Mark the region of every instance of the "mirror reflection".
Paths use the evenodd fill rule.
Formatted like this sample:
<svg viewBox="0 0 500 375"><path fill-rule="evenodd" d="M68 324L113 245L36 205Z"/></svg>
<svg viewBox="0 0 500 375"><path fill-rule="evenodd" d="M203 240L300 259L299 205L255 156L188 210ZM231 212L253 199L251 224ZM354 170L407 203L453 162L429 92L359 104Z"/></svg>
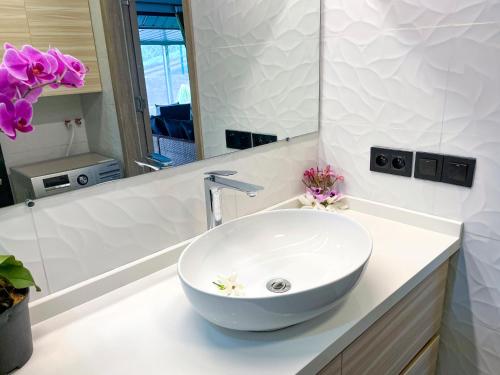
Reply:
<svg viewBox="0 0 500 375"><path fill-rule="evenodd" d="M83 82L66 82L60 85L47 85L33 104L32 132L17 131L15 141L6 134L0 134L0 206L4 207L30 199L36 199L140 174L148 173L278 141L316 131L318 127L319 55L319 13L302 1L290 0L270 1L134 0L123 2L104 0L77 0L69 6L63 1L30 0L13 5L7 0L0 1L0 40L21 54L24 46L31 46L45 55L51 49L75 58L68 63L80 62L86 72ZM37 80L37 75L33 84L47 83L51 79Z"/></svg>
<svg viewBox="0 0 500 375"><path fill-rule="evenodd" d="M319 47L320 9L318 0L71 0L30 0L16 1L0 0L0 137L0 254L11 254L22 260L32 272L42 290L35 298L55 292L138 259L193 236L205 228L200 212L178 220L177 210L189 212L189 204L170 196L160 189L145 201L138 191L148 195L155 189L143 184L144 178L129 182L122 179L157 173L161 188L193 169L179 168L174 175L163 171L198 161L289 139L318 130L319 104ZM186 186L186 194L193 194L203 184ZM218 161L204 165L220 170Z"/></svg>
<svg viewBox="0 0 500 375"><path fill-rule="evenodd" d="M15 141L2 137L2 162L0 166L3 184L2 205L64 192L115 179L177 166L234 151L258 146L317 130L318 64L318 24L308 27L307 9L296 10L286 1L250 4L241 1L211 2L171 0L138 0L120 9L110 2L102 1L102 11L97 2L80 1L77 7L63 10L66 16L84 16L78 28L46 18L43 25L34 30L14 25L2 35L3 41L20 47L26 43L45 51L48 46L56 46L62 52L80 59L88 71L82 87L47 88L35 105L34 134L20 134ZM258 15L276 13L276 27L260 25ZM38 10L36 1L30 1L26 7L27 27ZM94 22L96 17L108 11L109 23ZM128 70L129 74L112 81L122 70ZM87 49L72 45L74 41L84 42ZM123 34L114 33L113 26L122 26ZM305 31L295 30L297 18ZM47 5L48 11L56 12L57 8ZM54 29L65 33L64 37L54 33ZM114 43L113 48L105 48L108 43Z"/></svg>

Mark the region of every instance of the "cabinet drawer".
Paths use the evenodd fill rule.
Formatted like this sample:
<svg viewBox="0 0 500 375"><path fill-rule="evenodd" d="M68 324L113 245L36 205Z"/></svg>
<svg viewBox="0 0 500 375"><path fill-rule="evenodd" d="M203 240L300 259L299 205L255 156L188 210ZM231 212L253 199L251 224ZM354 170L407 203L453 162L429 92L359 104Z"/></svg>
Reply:
<svg viewBox="0 0 500 375"><path fill-rule="evenodd" d="M439 335L431 339L431 340L410 363L403 371L400 375L435 375L438 355L439 341L440 338Z"/></svg>
<svg viewBox="0 0 500 375"><path fill-rule="evenodd" d="M448 263L446 262L413 290L409 294L369 328L348 347L342 354L342 375L395 375L400 374L408 364L434 335L438 332L440 325L444 300Z"/></svg>

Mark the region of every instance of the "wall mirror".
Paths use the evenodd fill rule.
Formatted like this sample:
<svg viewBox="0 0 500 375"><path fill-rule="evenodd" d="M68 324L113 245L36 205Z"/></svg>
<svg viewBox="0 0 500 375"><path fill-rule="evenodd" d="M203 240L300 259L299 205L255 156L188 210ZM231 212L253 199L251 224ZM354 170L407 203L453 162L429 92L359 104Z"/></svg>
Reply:
<svg viewBox="0 0 500 375"><path fill-rule="evenodd" d="M318 130L319 62L319 1L283 0L269 1L255 0L74 0L70 5L62 0L28 0L15 2L0 0L0 41L20 48L27 43L45 52L49 46L80 59L88 70L83 87L46 88L34 106L33 133L18 132L15 141L0 133L0 151L1 207L115 180L177 166L314 132Z"/></svg>
<svg viewBox="0 0 500 375"><path fill-rule="evenodd" d="M160 171L274 142L279 142L319 130L319 60L320 0L0 0L0 43L8 43L7 50L0 48L1 59L8 54L9 75L5 74L6 65L0 67L0 112L12 108L6 103L39 96L31 103L33 115L25 108L14 116L0 116L0 249L20 257L41 281L44 293L54 292L159 250L173 236L194 231L169 224L170 207L161 206L157 211L137 203L145 222L134 222L123 207L106 200L127 192L128 181L121 180ZM24 44L46 53L50 49L57 64L50 64L51 58L23 49ZM50 82L50 73L60 80L35 95L38 84ZM105 182L111 190L106 199L98 196L89 203L94 191L103 191ZM79 61L86 70L84 85L79 80ZM32 210L25 206L25 199L35 200ZM22 86L32 77L31 87ZM124 202L133 206L135 199ZM159 234L157 227L167 228Z"/></svg>

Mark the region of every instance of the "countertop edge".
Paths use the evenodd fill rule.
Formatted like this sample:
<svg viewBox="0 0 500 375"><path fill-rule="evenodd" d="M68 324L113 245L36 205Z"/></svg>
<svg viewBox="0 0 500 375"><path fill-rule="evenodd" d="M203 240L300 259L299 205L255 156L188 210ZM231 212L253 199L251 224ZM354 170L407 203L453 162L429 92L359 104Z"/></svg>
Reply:
<svg viewBox="0 0 500 375"><path fill-rule="evenodd" d="M352 327L344 335L334 342L301 370L297 375L309 375L316 374L344 350L358 337L378 320L422 282L460 249L460 239L458 239L426 266L417 273L379 305L372 310Z"/></svg>

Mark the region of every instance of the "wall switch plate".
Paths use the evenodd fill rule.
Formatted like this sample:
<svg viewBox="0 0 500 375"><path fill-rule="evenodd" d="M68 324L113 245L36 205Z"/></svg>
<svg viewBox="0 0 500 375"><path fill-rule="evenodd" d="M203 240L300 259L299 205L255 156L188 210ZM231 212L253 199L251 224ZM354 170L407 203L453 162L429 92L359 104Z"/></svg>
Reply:
<svg viewBox="0 0 500 375"><path fill-rule="evenodd" d="M442 175L443 164L444 156L440 154L429 153L421 152L416 152L415 161L415 166L414 177L420 179L435 181L441 181Z"/></svg>
<svg viewBox="0 0 500 375"><path fill-rule="evenodd" d="M226 137L226 146L227 148L243 150L243 149L247 149L252 147L252 136L250 132L239 131L226 129L225 133Z"/></svg>
<svg viewBox="0 0 500 375"><path fill-rule="evenodd" d="M413 152L409 151L399 150L377 147L371 147L370 169L371 171L396 175L407 177L411 177L413 165Z"/></svg>
<svg viewBox="0 0 500 375"><path fill-rule="evenodd" d="M278 139L276 135L264 134L252 133L252 139L253 147L264 145L270 143L277 142Z"/></svg>
<svg viewBox="0 0 500 375"><path fill-rule="evenodd" d="M476 159L472 158L467 158L455 156L445 155L444 154L442 176L441 181L445 183L468 187L472 187L476 163Z"/></svg>

